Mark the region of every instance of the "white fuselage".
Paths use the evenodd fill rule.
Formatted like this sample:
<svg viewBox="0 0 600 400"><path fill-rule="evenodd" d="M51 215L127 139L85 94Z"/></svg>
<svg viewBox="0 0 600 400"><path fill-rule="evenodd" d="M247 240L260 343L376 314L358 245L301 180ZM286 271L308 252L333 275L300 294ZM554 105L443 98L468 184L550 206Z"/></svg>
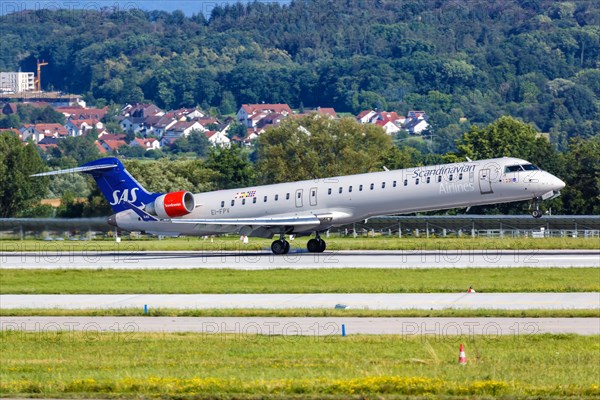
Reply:
<svg viewBox="0 0 600 400"><path fill-rule="evenodd" d="M562 181L549 173L538 169L524 160L513 158L492 159L353 175L201 193L194 194L196 209L180 219L246 219L250 218L315 216L321 220L320 226L279 228L245 229L249 236L271 237L274 233L308 233L363 220L376 215L398 214L511 202L551 196L565 185ZM232 225L176 224L169 222L141 222L133 211L128 210L117 214L116 224L123 229L167 234L202 235L235 232L240 232L240 227ZM530 171L514 167L520 165L530 166Z"/></svg>

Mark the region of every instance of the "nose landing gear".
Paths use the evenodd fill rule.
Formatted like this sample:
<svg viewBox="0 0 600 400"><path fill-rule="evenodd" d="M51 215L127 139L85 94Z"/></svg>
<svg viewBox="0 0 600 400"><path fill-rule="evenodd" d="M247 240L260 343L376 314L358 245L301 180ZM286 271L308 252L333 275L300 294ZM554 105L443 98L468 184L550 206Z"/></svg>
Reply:
<svg viewBox="0 0 600 400"><path fill-rule="evenodd" d="M543 213L540 209L540 206L542 199L538 197L538 198L533 199L533 204L535 208L531 213L534 218L538 219L542 217Z"/></svg>

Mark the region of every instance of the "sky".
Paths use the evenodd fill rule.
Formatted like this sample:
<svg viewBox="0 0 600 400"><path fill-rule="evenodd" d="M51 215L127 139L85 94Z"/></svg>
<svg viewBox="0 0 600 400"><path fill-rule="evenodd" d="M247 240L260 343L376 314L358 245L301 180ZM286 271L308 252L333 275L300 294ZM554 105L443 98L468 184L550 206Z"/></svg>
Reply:
<svg viewBox="0 0 600 400"><path fill-rule="evenodd" d="M59 0L55 1L49 0L2 0L0 3L0 15L27 10L52 9L77 9L98 10L105 7L124 10L138 8L148 11L151 10L160 10L169 12L180 10L189 16L200 13L209 16L212 10L216 6L223 6L229 4L236 4L238 0L168 0L160 1L138 0ZM292 0L258 0L263 3L273 3L288 4ZM238 1L244 3L252 1L250 0L240 0Z"/></svg>

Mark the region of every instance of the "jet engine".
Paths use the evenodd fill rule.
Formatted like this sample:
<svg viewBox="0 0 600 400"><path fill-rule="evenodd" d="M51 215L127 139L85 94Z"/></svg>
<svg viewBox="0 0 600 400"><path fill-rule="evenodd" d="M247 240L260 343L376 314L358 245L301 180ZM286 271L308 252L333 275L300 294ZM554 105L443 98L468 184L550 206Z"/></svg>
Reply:
<svg viewBox="0 0 600 400"><path fill-rule="evenodd" d="M195 207L195 200L192 193L185 191L178 191L165 194L160 196L153 202L146 206L146 212L157 216L161 218L170 218L183 216L192 212Z"/></svg>

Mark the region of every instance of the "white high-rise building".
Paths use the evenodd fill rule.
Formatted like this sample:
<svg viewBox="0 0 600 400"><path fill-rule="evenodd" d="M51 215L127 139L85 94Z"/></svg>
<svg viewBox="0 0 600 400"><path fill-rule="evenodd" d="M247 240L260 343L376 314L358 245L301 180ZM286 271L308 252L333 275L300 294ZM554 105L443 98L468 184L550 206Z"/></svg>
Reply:
<svg viewBox="0 0 600 400"><path fill-rule="evenodd" d="M35 80L33 72L0 72L0 93L18 93L35 90Z"/></svg>

